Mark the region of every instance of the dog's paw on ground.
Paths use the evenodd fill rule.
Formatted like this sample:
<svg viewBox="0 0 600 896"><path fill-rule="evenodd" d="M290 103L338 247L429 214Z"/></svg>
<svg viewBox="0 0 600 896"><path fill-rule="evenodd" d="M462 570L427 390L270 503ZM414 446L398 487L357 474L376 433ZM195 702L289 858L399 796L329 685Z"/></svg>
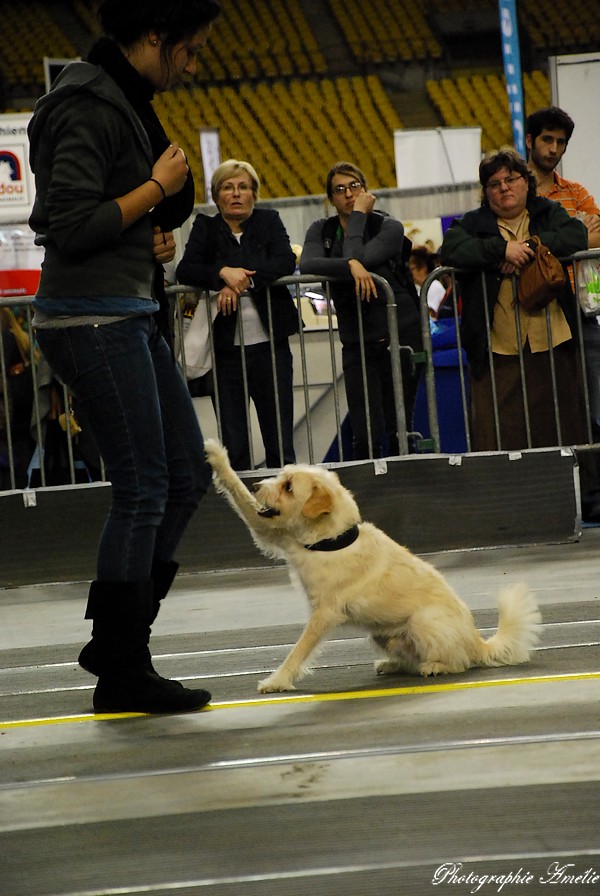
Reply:
<svg viewBox="0 0 600 896"><path fill-rule="evenodd" d="M259 693L275 693L295 690L293 683L289 679L275 676L277 675L272 675L260 681L259 681L257 689Z"/></svg>
<svg viewBox="0 0 600 896"><path fill-rule="evenodd" d="M377 675L390 675L398 673L402 670L402 666L397 662L385 659L375 661L374 665L375 671Z"/></svg>

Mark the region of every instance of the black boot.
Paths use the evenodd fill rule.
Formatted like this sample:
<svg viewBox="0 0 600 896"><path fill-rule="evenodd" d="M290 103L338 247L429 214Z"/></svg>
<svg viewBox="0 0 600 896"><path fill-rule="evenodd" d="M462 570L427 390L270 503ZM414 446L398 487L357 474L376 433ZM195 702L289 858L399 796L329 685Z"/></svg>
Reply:
<svg viewBox="0 0 600 896"><path fill-rule="evenodd" d="M173 560L167 561L155 560L152 565L151 576L153 583L153 612L151 625L157 617L160 607L160 603L168 593L179 569L179 564Z"/></svg>
<svg viewBox="0 0 600 896"><path fill-rule="evenodd" d="M152 624L159 612L161 600L165 597L170 589L180 565L173 561L165 561L155 560L152 567L151 576L154 587L152 606L154 611L149 623ZM93 637L82 649L78 658L79 665L91 674L98 676L98 661L96 647ZM150 670L154 670L150 662Z"/></svg>
<svg viewBox="0 0 600 896"><path fill-rule="evenodd" d="M93 639L98 664L99 678L94 694L93 702L95 713L129 712L156 713L185 712L200 709L210 701L211 695L203 689L186 689L178 682L162 678L153 670L148 645L150 634L150 621L153 615L153 590L151 581L139 583L94 581L91 585L86 616L93 619Z"/></svg>

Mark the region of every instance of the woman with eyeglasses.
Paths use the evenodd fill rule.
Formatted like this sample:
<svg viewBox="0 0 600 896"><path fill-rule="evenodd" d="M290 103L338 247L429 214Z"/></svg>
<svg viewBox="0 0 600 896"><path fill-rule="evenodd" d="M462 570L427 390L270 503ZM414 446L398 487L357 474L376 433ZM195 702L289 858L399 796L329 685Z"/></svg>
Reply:
<svg viewBox="0 0 600 896"><path fill-rule="evenodd" d="M461 269L462 303L461 339L469 361L471 399L470 404L472 448L477 451L522 449L528 446L512 279L529 263L534 254L527 241L536 234L556 257L566 257L587 247L585 227L558 204L536 195L536 182L525 161L510 146L486 155L478 167L482 191L481 207L454 221L445 235L441 249L442 263ZM561 432L556 427L546 309L530 313L518 304L518 315L532 448L587 442L581 366L575 338L577 308L567 275L563 292L548 305ZM499 443L496 432L486 319L486 297L489 320L493 374L499 418Z"/></svg>
<svg viewBox="0 0 600 896"><path fill-rule="evenodd" d="M293 370L289 336L298 331L298 314L287 286L270 286L277 278L295 273L296 259L288 236L277 210L256 207L260 186L258 175L250 162L230 158L216 169L211 180L211 194L219 212L213 216L197 214L182 259L176 270L179 283L209 290L215 294L216 314L213 324L217 394L223 444L227 447L234 469L245 470L251 467L248 415L245 386L255 408L264 445L267 468L295 462L293 439Z"/></svg>
<svg viewBox="0 0 600 896"><path fill-rule="evenodd" d="M398 455L399 451L398 429L393 384L386 294L376 287L371 272L384 277L391 286L395 296L401 356L403 390L407 431L411 430L413 410L420 371L411 363L412 350L420 351L422 347L419 301L408 265L411 243L405 239L402 222L373 209L377 198L368 191L364 173L352 162L338 162L329 171L326 181L327 196L338 214L314 222L307 230L300 263L302 273L344 278L348 282L331 284L331 295L335 306L341 343L344 378L352 435L353 459ZM367 419L362 358L364 354L369 412ZM359 320L362 324L362 345Z"/></svg>

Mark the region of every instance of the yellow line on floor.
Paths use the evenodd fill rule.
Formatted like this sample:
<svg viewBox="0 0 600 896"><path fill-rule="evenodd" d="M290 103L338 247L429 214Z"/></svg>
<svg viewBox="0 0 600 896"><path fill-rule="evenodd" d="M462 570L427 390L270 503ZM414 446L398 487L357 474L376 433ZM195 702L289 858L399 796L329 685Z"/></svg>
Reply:
<svg viewBox="0 0 600 896"><path fill-rule="evenodd" d="M305 703L313 703L421 695L495 687L591 680L600 680L600 671L592 672L538 676L521 678L458 682L356 691L309 694L285 693L229 702L214 702L199 712L280 704ZM8 729L98 721L143 717L149 714L128 712L124 713L89 714L8 721L0 721L0 729Z"/></svg>

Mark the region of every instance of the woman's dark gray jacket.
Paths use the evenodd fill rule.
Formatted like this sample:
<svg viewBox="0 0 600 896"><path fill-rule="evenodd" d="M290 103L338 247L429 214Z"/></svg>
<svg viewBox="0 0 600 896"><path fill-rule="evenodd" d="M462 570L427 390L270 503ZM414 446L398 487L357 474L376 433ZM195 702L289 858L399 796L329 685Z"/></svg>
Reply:
<svg viewBox="0 0 600 896"><path fill-rule="evenodd" d="M150 215L146 215L123 231L121 210L115 200L138 187L151 176L153 163L151 147L143 125L115 81L100 67L82 61L66 66L50 92L38 101L29 128L31 166L35 173L37 194L30 219L31 228L37 233L36 242L45 247L38 297L118 296L152 298L154 269L152 224Z"/></svg>
<svg viewBox="0 0 600 896"><path fill-rule="evenodd" d="M418 297L411 279L408 285L401 276L405 266L403 258L404 228L401 222L394 218L376 211L369 214L353 211L348 218L345 235L337 217L317 220L310 225L306 234L300 264L302 273L344 278L346 283L332 283L330 288L337 314L340 339L344 345L357 345L360 340L360 333L355 286L349 270L349 259L358 259L369 272L377 274L387 280L395 294L398 331L401 345L408 345L417 351L422 348L421 326ZM364 343L376 343L389 340L387 297L380 286L377 296L370 301L360 303ZM332 226L333 239L330 246L325 245L324 232ZM376 233L371 234L369 223L378 218Z"/></svg>
<svg viewBox="0 0 600 896"><path fill-rule="evenodd" d="M459 278L462 301L461 338L467 355L472 374L477 377L482 375L488 363L488 346L481 272L484 271L490 324L493 320L494 309L503 276L497 268L505 260L506 242L500 232L495 213L486 205L465 214L461 219L455 220L445 234L441 249L442 264L465 270L460 273ZM560 204L541 197L535 197L526 202L530 217L529 235L537 235L556 257L563 258L587 248L587 233L583 223L570 216ZM577 311L568 276L565 287L558 300L572 332L575 333Z"/></svg>

